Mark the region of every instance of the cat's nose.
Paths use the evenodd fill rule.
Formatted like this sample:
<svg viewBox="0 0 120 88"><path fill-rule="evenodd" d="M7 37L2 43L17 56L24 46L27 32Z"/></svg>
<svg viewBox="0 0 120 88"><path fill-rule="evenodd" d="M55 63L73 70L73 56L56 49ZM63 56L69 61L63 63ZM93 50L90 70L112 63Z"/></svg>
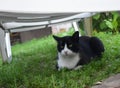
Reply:
<svg viewBox="0 0 120 88"><path fill-rule="evenodd" d="M68 52L67 51L63 52L66 54L64 55L68 55Z"/></svg>

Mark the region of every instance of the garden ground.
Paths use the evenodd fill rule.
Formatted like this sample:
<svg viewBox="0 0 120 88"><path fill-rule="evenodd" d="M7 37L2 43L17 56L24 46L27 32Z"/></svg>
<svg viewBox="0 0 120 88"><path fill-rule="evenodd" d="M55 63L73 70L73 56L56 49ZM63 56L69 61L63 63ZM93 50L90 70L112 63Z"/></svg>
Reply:
<svg viewBox="0 0 120 88"><path fill-rule="evenodd" d="M120 88L120 73L116 75L114 75L108 78L102 82L97 82L99 83L91 88Z"/></svg>
<svg viewBox="0 0 120 88"><path fill-rule="evenodd" d="M64 69L60 71L55 70L57 51L56 47L56 43L54 40L51 35L47 37L42 38L37 40L35 39L31 41L21 44L16 44L16 45L12 47L13 56L13 60L11 64L8 64L2 65L2 62L0 58L0 88L90 88L97 82L105 79L111 76L111 75L120 73L120 34L105 33L101 32L98 33L94 32L93 35L99 37L103 42L105 46L105 51L101 59L96 61L93 61L87 65L84 65L82 69L75 71L68 71ZM67 35L72 33L63 33L61 36Z"/></svg>

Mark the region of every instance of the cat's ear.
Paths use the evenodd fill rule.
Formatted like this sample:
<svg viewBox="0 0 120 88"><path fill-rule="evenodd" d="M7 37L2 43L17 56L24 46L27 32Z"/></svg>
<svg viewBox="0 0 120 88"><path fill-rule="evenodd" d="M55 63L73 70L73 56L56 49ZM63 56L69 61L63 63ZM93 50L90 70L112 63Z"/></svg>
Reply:
<svg viewBox="0 0 120 88"><path fill-rule="evenodd" d="M78 43L79 39L79 32L77 30L72 36L73 41L77 41Z"/></svg>
<svg viewBox="0 0 120 88"><path fill-rule="evenodd" d="M58 42L60 39L60 37L53 35L53 38Z"/></svg>

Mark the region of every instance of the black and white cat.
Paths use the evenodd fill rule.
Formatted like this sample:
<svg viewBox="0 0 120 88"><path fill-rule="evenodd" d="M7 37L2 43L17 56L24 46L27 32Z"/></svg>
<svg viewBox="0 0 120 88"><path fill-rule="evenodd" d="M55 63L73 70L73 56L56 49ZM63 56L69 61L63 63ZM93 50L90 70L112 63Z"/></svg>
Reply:
<svg viewBox="0 0 120 88"><path fill-rule="evenodd" d="M79 33L78 31L76 32L71 36L68 36L60 37L53 35L53 37L57 42L58 57L57 62L57 69L59 70L63 68L72 69L76 69L80 67L85 64L89 63L91 60L97 56L100 57L102 53L103 51L104 53L104 46L101 40L96 37L92 37L84 36L79 37Z"/></svg>

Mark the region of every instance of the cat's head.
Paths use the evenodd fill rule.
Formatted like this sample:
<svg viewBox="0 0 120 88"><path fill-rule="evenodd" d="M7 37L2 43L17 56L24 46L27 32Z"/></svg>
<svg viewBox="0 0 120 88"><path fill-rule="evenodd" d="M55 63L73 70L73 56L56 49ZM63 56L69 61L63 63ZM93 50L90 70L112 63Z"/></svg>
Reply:
<svg viewBox="0 0 120 88"><path fill-rule="evenodd" d="M53 37L57 42L57 48L59 53L64 56L72 56L79 52L79 33L77 30L72 36L68 36L60 37L53 35Z"/></svg>

